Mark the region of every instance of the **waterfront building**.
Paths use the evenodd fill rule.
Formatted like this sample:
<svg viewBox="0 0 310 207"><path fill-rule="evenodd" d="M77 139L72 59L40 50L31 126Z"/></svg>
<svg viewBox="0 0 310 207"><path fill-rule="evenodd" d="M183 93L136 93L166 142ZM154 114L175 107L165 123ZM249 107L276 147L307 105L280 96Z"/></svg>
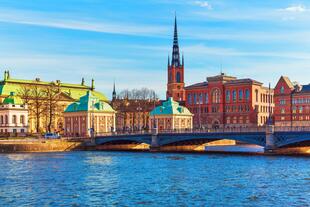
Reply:
<svg viewBox="0 0 310 207"><path fill-rule="evenodd" d="M147 130L150 128L149 123L149 114L152 109L156 106L160 104L160 100L141 100L137 99L133 100L127 99L114 99L111 103L112 107L117 111L116 118L116 130L119 131L130 131Z"/></svg>
<svg viewBox="0 0 310 207"><path fill-rule="evenodd" d="M206 81L198 83L185 87L186 93L186 106L194 115L194 128L229 128L252 127L262 126L266 124L270 114L272 115L274 107L273 98L273 90L263 86L263 84L255 80L247 78L245 79L241 79L221 73L219 76L207 77Z"/></svg>
<svg viewBox="0 0 310 207"><path fill-rule="evenodd" d="M115 131L115 112L113 108L107 103L94 95L92 91L87 91L87 94L81 97L78 101L73 103L68 106L64 112L65 126L64 125L65 131L65 136L78 136L87 137L91 136L92 130L96 134L102 134L111 132Z"/></svg>
<svg viewBox="0 0 310 207"><path fill-rule="evenodd" d="M6 97L0 105L0 134L4 135L11 134L23 134L27 133L28 129L28 110L27 105L23 104L22 100L13 93L15 92L10 92L10 95Z"/></svg>
<svg viewBox="0 0 310 207"><path fill-rule="evenodd" d="M275 115L274 113L275 120L275 126L287 127L296 126L310 126L310 84L306 85L301 85L297 83L292 83L288 77L281 76L275 88Z"/></svg>
<svg viewBox="0 0 310 207"><path fill-rule="evenodd" d="M113 88L111 105L113 109L117 112L116 115L116 131L135 131L146 130L146 131L150 128L149 123L149 115L150 111L154 109L156 105L157 107L161 102L156 96L155 92L149 89L143 88L145 89L137 90L135 88L135 93L138 93L133 96L126 94L120 95L124 92L131 93L130 91L123 91L118 95L117 95L114 82Z"/></svg>
<svg viewBox="0 0 310 207"><path fill-rule="evenodd" d="M158 106L151 111L150 114L150 121L149 125L151 126L151 129L157 128L159 131L172 130L187 130L192 129L193 125L192 123L193 121L193 115L186 107L179 105L179 103L175 101L174 101L172 97L170 97L169 99L160 106Z"/></svg>
<svg viewBox="0 0 310 207"><path fill-rule="evenodd" d="M168 55L168 64L167 69L168 75L167 73L168 79L166 96L168 100L168 98L171 97L175 100L180 101L185 101L185 95L184 84L185 86L184 79L184 57L182 54L182 61L181 63L180 56L178 38L177 25L177 21L175 16L174 32L173 47L172 54L172 58L171 63Z"/></svg>
<svg viewBox="0 0 310 207"><path fill-rule="evenodd" d="M102 101L108 101L105 95L95 90L94 80L93 79L90 86L86 85L83 77L80 84L63 83L59 80L49 82L40 80L40 78L36 78L35 80L25 80L12 78L9 71L5 71L3 80L0 83L0 103L13 92L22 99L22 101L28 105L29 115L29 133L52 131L63 133L64 124L63 121L63 112L68 105L79 100L80 97L86 94L89 90Z"/></svg>

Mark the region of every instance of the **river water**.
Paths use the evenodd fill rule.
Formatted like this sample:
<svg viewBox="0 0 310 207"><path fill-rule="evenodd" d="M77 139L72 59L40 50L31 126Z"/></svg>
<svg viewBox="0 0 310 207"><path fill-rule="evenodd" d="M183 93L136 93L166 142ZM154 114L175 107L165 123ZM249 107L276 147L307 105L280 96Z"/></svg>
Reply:
<svg viewBox="0 0 310 207"><path fill-rule="evenodd" d="M280 157L228 155L212 154L138 153L128 152L108 152L99 151L93 152L41 153L15 154L0 154L0 206L148 206L283 206L310 206L310 159L306 157Z"/></svg>

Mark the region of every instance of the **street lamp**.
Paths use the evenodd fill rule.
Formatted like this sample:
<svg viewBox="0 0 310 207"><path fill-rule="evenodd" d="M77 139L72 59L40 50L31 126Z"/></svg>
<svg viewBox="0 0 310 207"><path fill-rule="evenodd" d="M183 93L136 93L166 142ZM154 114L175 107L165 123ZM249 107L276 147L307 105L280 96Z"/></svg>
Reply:
<svg viewBox="0 0 310 207"><path fill-rule="evenodd" d="M137 106L138 116L138 131L140 131L140 113L142 109L141 105L140 107L140 102L138 102L138 108Z"/></svg>

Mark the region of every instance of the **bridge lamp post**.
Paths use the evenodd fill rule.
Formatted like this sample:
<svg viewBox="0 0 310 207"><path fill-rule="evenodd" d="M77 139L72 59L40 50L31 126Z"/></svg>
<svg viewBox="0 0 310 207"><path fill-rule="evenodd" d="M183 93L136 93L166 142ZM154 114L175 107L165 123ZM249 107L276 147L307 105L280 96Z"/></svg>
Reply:
<svg viewBox="0 0 310 207"><path fill-rule="evenodd" d="M140 131L140 113L142 109L141 105L140 107L140 102L138 108L137 106L138 116L138 131Z"/></svg>

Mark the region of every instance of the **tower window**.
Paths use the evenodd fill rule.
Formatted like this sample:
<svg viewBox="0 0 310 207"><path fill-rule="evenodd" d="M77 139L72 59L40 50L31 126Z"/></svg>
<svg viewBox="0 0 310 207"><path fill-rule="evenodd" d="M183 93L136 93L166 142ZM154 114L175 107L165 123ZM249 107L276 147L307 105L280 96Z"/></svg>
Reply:
<svg viewBox="0 0 310 207"><path fill-rule="evenodd" d="M181 82L181 77L180 72L177 72L176 77L176 82L179 83Z"/></svg>

